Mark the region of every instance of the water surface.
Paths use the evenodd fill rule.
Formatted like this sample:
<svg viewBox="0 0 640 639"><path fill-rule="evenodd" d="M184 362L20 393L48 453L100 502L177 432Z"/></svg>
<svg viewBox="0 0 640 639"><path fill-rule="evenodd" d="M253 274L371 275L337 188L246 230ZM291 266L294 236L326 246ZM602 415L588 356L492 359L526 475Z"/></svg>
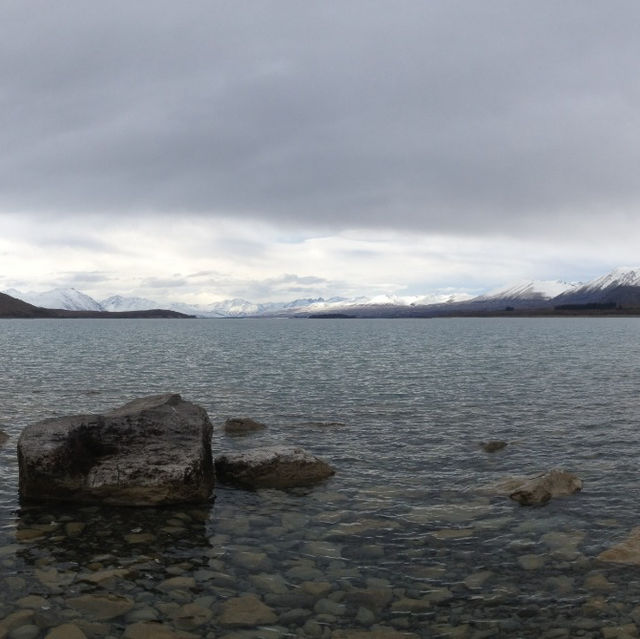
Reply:
<svg viewBox="0 0 640 639"><path fill-rule="evenodd" d="M0 453L0 619L7 616L25 636L44 637L51 628L71 621L89 636L122 636L136 624L153 620L169 631L203 637L348 637L356 631L398 632L420 637L600 637L604 627L623 626L631 633L640 589L637 568L597 561L598 554L638 525L639 480L640 322L636 319L499 318L430 320L5 320L0 325L0 428L12 436ZM140 395L174 391L205 407L215 425L213 453L275 443L300 445L336 466L336 477L312 489L246 492L218 485L212 506L151 510L86 507L19 507L15 445L23 426L49 416L110 409ZM484 488L506 477L537 472L558 466L577 473L585 482L583 493L527 509ZM225 611L238 596L254 595L265 607L262 616L237 627ZM226 438L219 426L232 416L250 416L268 424L267 430L247 438ZM112 593L122 598L123 609L107 618L81 602ZM481 451L479 441L505 439L508 447L492 455Z"/></svg>

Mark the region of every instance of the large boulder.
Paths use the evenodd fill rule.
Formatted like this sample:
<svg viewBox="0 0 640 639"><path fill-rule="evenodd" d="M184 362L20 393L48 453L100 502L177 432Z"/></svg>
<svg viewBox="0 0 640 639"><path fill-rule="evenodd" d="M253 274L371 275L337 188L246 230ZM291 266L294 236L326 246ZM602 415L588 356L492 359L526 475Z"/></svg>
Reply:
<svg viewBox="0 0 640 639"><path fill-rule="evenodd" d="M513 486L513 489L509 496L513 500L517 501L522 505L537 505L546 503L553 497L564 496L569 495L581 490L583 486L583 481L575 475L566 471L557 469L554 469L546 473L529 478L524 481L517 486Z"/></svg>
<svg viewBox="0 0 640 639"><path fill-rule="evenodd" d="M21 434L18 443L19 478L20 494L23 501L48 500L144 506L190 502L202 502L209 499L214 485L214 474L211 451L212 425L203 407L184 401L179 394L164 394L140 398L103 414L87 414L48 419L26 427Z"/></svg>
<svg viewBox="0 0 640 639"><path fill-rule="evenodd" d="M276 446L251 449L242 452L226 454L216 457L215 466L217 476L220 481L231 483L247 488L278 488L282 489L313 484L331 476L336 472L330 465L300 448L288 446Z"/></svg>

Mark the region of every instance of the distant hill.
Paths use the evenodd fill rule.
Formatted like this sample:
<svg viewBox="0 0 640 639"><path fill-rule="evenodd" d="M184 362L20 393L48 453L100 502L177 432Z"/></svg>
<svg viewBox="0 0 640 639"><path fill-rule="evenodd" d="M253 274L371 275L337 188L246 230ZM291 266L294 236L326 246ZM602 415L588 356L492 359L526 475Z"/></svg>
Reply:
<svg viewBox="0 0 640 639"><path fill-rule="evenodd" d="M0 292L0 318L115 318L169 318L184 319L192 316L169 310L157 309L122 312L90 311L90 310L81 311L61 309L49 309L33 305Z"/></svg>
<svg viewBox="0 0 640 639"><path fill-rule="evenodd" d="M7 318L24 318L47 317L51 317L50 311L46 309L37 307L3 293L0 293L0 317Z"/></svg>
<svg viewBox="0 0 640 639"><path fill-rule="evenodd" d="M349 299L341 297L296 299L288 302L255 303L238 298L202 305L192 305L179 302L162 303L166 310L159 310L160 303L144 298L115 295L99 302L75 289L55 289L41 293L24 293L10 289L4 292L14 300L4 313L0 308L0 317L140 317L259 318L292 318L344 316L366 318L434 317L458 316L531 315L568 314L625 314L640 315L640 267L620 267L585 284L579 284L553 280L532 280L517 282L476 297L454 292L415 296L379 295L373 298L357 297ZM14 305L22 299L22 306Z"/></svg>

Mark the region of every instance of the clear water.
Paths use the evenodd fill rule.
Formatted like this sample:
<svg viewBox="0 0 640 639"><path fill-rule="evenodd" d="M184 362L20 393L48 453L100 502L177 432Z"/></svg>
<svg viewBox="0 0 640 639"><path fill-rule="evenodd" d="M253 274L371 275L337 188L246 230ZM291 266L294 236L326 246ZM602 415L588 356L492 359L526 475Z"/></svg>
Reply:
<svg viewBox="0 0 640 639"><path fill-rule="evenodd" d="M23 597L33 594L43 598L22 623L36 637L44 637L51 628L72 620L88 635L120 637L136 621L153 618L167 629L203 637L349 636L348 631L397 632L420 637L522 637L601 636L602 628L633 625L640 588L638 568L598 561L596 555L638 526L640 430L640 319L510 319L424 320L5 320L0 323L0 426L11 438L0 451L0 619L28 607ZM313 489L246 492L219 485L212 506L153 510L48 506L21 508L17 492L16 441L25 425L53 415L106 410L142 395L172 391L205 407L216 427L232 416L250 416L268 424L268 430L246 438L228 438L219 427L214 433L214 453L275 443L298 444L333 464L336 476ZM556 468L571 470L585 481L583 492L529 509L485 489L500 479ZM237 596L255 593L274 616L237 626L225 621L225 605ZM127 597L132 609L102 620L73 603L77 597L108 593ZM503 438L510 446L496 454L485 454L478 442ZM111 568L125 571L96 584L85 576ZM164 582L175 575L194 580L174 587ZM82 533L68 536L68 523L84 523ZM189 602L206 612L189 617ZM319 591L308 585L327 582Z"/></svg>

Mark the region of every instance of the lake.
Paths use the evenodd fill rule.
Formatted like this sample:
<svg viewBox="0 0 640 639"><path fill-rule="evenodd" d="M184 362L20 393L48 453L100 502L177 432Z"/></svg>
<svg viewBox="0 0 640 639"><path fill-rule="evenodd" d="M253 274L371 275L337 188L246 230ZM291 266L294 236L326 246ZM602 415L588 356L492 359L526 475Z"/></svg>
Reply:
<svg viewBox="0 0 640 639"><path fill-rule="evenodd" d="M597 560L598 553L625 539L640 520L636 510L640 499L640 318L495 318L491 319L355 320L7 320L0 322L0 426L11 438L0 450L0 622L12 639L44 638L53 628L75 628L87 637L318 637L326 639L364 639L368 637L632 637L640 624L640 572L637 567ZM246 491L219 485L211 506L152 509L19 505L15 443L24 426L50 416L108 410L139 396L173 391L206 408L214 425L213 454L278 443L299 445L336 467L334 478L306 489ZM569 469L584 480L583 491L538 507L523 507L490 489L499 480L554 468ZM248 416L268 424L268 429L241 439L225 436L221 427L228 417ZM478 444L494 438L510 442L504 450L486 454Z"/></svg>

